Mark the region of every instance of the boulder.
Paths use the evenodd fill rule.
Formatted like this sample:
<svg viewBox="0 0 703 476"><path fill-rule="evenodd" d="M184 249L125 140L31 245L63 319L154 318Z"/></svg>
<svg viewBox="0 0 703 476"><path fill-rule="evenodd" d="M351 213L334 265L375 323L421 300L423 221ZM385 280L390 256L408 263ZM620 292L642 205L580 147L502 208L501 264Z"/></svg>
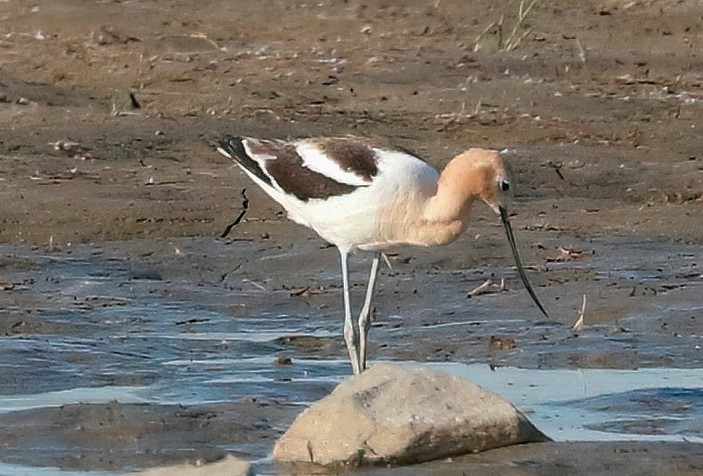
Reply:
<svg viewBox="0 0 703 476"><path fill-rule="evenodd" d="M250 464L231 455L227 455L225 458L211 463L195 464L183 464L153 468L139 472L134 474L134 476L172 476L176 475L181 476L249 476L251 473Z"/></svg>
<svg viewBox="0 0 703 476"><path fill-rule="evenodd" d="M322 465L411 464L451 456L465 454L519 443L549 441L547 437L534 427L511 403L465 379L428 369L379 364L358 376L351 377L342 383L329 395L302 412L275 445L273 459L279 462L301 462Z"/></svg>

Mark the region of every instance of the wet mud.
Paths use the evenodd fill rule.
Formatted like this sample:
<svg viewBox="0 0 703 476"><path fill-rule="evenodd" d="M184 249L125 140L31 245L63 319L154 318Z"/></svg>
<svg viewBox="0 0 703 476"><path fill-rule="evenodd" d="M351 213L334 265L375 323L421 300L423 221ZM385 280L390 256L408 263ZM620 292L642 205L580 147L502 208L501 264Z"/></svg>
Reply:
<svg viewBox="0 0 703 476"><path fill-rule="evenodd" d="M93 2L56 0L0 3L0 340L0 474L25 474L26 469L120 472L187 460L212 460L229 451L249 460L264 474L282 472L266 459L274 440L306 405L326 395L350 371L341 337L341 294L336 250L294 223L211 146L211 140L224 133L279 137L353 134L383 138L415 151L440 168L452 155L474 145L503 149L515 190L511 219L528 273L552 318L544 321L520 283L498 218L477 206L473 226L454 245L436 249L407 249L389 256L392 267L382 269L371 337L371 360L475 366L496 372L480 384L512 392L499 376L511 369L528 370L527 388L550 388L539 379L549 371L605 371L605 377L636 383L604 393L552 396L560 410L545 409L543 400L510 393L511 400L549 425L561 411L581 433L554 433L554 444L513 448L405 469L402 474L540 474L566 467L579 473L701 473L700 386L689 378L701 369L703 166L700 132L703 122L703 8L695 1L538 1L526 20L518 21L518 2L460 1L362 2L198 2ZM360 254L352 258L353 297L359 302L370 257ZM467 294L490 278L507 289L467 298ZM242 189L249 201L246 217L224 238L218 238L242 211ZM583 330L572 330L586 295Z"/></svg>

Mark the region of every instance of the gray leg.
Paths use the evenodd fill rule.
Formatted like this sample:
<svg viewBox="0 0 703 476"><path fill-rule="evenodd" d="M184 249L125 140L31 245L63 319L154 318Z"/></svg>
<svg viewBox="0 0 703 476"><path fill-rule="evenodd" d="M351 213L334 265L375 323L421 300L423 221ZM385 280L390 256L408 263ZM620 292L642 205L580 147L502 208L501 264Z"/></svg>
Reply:
<svg viewBox="0 0 703 476"><path fill-rule="evenodd" d="M359 351L360 363L360 371L366 370L367 350L367 341L369 330L371 326L371 322L370 317L372 305L372 301L379 268L379 264L381 255L379 253L374 256L372 263L371 269L364 302L358 321L359 325L360 339Z"/></svg>
<svg viewBox="0 0 703 476"><path fill-rule="evenodd" d="M358 347L359 339L359 333L352 320L348 269L347 264L348 252L340 249L340 258L341 262L343 286L345 319L344 324L344 337L354 374L357 375L361 373L360 359Z"/></svg>

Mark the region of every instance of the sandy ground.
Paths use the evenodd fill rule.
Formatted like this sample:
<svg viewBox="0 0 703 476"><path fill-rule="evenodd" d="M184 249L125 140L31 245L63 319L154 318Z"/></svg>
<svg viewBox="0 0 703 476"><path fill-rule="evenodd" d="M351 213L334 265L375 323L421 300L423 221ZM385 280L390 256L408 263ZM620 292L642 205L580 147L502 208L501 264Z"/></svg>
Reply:
<svg viewBox="0 0 703 476"><path fill-rule="evenodd" d="M606 323L611 333L625 326L640 333L638 352L577 350L499 356L502 363L537 366L636 367L640 365L700 366L701 356L690 347L671 345L665 356L656 351L676 334L693 339L700 335L700 245L703 240L703 158L701 154L703 119L703 8L696 0L582 1L540 0L524 21L518 21L518 2L426 0L401 2L331 1L200 1L149 1L10 0L0 3L0 242L62 253L79 243L110 244L135 267L164 277L230 284L246 279L277 289L328 286L310 299L317 310L338 305L335 256L307 231L286 221L280 210L212 148L211 141L223 133L285 137L352 134L387 138L422 155L439 167L455 154L473 145L504 149L516 190L513 221L523 254L555 322L522 332L520 346L553 335L568 336L583 295L588 294L590 323ZM475 227L452 247L392 256L395 270L385 271L378 314L389 314L421 304L437 309L456 282L451 270L479 269L459 283L465 290L483 281L494 266L509 266L510 258L495 217L478 209ZM413 338L412 325L395 341L381 322L373 353L382 358L425 360L492 358L485 334L459 337L448 331L432 342L410 347L398 342ZM6 256L2 261L0 332L5 335L72 332L30 313L37 304L13 277L27 264ZM229 256L204 251L183 256L173 252L187 238L214 240L239 213L245 187L250 203L247 219L234 229L229 240L255 244L256 254ZM604 444L605 452L655 454L663 470L701 471L700 447L641 444L622 451ZM522 474L546 474L566 459L579 472L606 472L599 454L546 448ZM80 457L66 467L119 469L135 462L129 450L110 464ZM508 313L529 306L529 299L516 292L489 303L494 311ZM271 439L276 433L254 422L237 433L241 439ZM103 417L77 406L71 416L52 415L64 426L78 417L100 422ZM294 249L287 261L259 261L266 253ZM410 323L421 327L437 321L436 312L422 312ZM315 355L340 354L341 348L316 344ZM666 313L679 302L699 303L692 311ZM127 435L147 431L127 425L110 429ZM0 445L7 446L17 433L0 432ZM632 276L608 274L608 268L630 269ZM477 463L503 473L487 456ZM301 341L288 343L294 351L309 351ZM210 409L225 421L232 409ZM658 276L653 282L637 277L637 271ZM134 464L148 466L164 461L148 460ZM156 435L174 437L166 427ZM518 452L499 456L520 460Z"/></svg>

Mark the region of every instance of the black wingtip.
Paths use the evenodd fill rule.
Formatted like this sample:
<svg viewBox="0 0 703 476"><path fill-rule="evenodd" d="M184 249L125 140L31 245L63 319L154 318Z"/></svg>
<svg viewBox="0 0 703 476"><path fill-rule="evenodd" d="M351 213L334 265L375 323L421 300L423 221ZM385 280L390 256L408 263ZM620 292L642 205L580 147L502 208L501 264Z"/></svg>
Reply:
<svg viewBox="0 0 703 476"><path fill-rule="evenodd" d="M247 152L244 142L248 140L250 141L255 139L230 135L225 135L217 142L217 149L220 153L234 161L245 170L249 173L267 184L271 185L271 179L263 169L261 164Z"/></svg>
<svg viewBox="0 0 703 476"><path fill-rule="evenodd" d="M247 155L242 142L244 138L231 135L226 135L216 141L215 145L218 151L229 158L235 160L247 157Z"/></svg>

